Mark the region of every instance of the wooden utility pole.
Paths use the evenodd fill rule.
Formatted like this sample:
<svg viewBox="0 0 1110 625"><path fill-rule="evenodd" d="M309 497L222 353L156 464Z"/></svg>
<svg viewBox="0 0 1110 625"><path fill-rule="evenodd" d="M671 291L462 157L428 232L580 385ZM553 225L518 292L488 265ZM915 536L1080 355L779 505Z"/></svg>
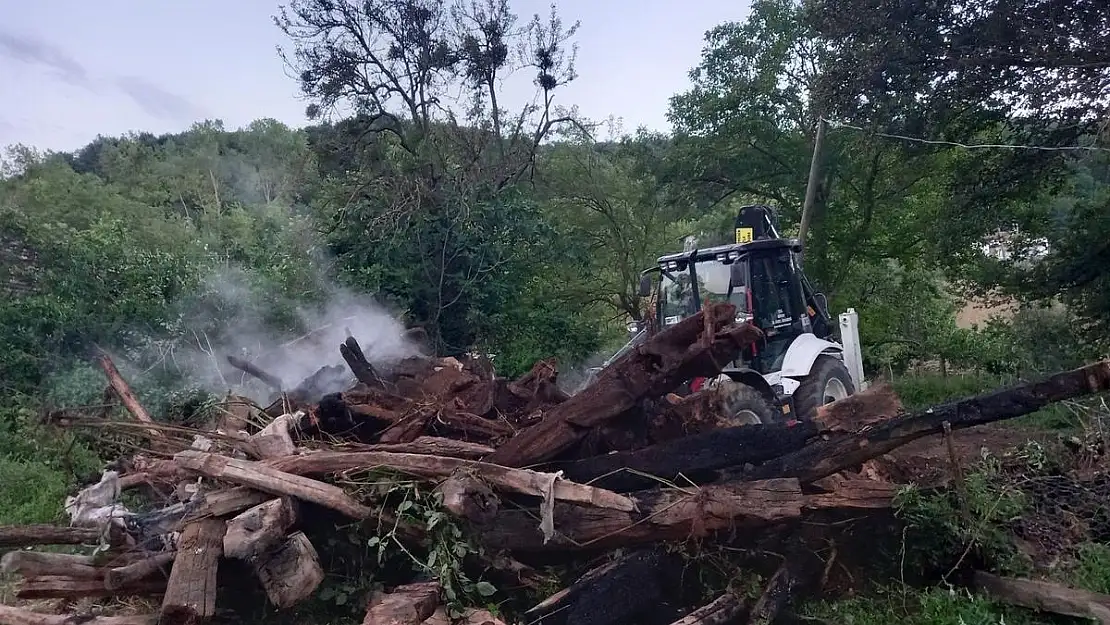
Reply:
<svg viewBox="0 0 1110 625"><path fill-rule="evenodd" d="M814 147L809 174L801 219L798 239L803 248L799 261L804 260L804 253L806 238L812 217L821 166L821 158L823 151L827 122L821 117L817 125Z"/></svg>

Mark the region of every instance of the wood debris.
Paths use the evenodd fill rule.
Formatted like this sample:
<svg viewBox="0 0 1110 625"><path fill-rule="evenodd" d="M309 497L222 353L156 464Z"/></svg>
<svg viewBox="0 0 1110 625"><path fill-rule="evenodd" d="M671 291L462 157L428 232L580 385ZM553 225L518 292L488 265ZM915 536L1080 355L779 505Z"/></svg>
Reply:
<svg viewBox="0 0 1110 625"><path fill-rule="evenodd" d="M365 598L364 624L502 624L514 621L476 605L460 606L457 587L437 577L428 555L445 520L461 533L457 540L482 548L455 554L481 596L543 585L538 568L553 559L591 564L580 578L521 615L526 623L591 625L639 623L646 612L674 608L654 620L669 623L771 622L812 585L825 564L794 539L808 521L841 513L860 518L887 512L899 486L855 473L862 464L914 439L1027 414L1048 404L1110 389L1110 362L1101 362L1021 385L907 414L889 387L879 386L824 407L806 421L730 427L708 390L675 396L691 378L716 376L760 331L736 321L732 305L717 304L654 335L603 370L593 383L572 397L557 389L555 361L545 359L516 381L499 378L484 359L411 358L388 366L371 363L356 339L349 337L339 349L357 383L341 391L329 385L337 372L328 366L293 388L255 363L231 362L275 390L269 407L227 408L218 425L197 429L167 426L152 419L107 356L100 361L111 386L133 416L131 436L156 439L160 455L127 457L118 485L161 494L164 506L152 511L130 512L102 527L0 527L4 572L20 575L19 598L161 596L161 614L123 618L74 614L72 620L0 606L0 625L202 623L215 617L221 571L242 571L275 609L289 609L316 596L331 574L322 555L341 527L352 528L362 549L387 544L417 556L415 570ZM681 560L664 545L779 536L791 546L757 601L732 592L676 601L671 591L685 583ZM980 576L983 587L1011 601L1099 619L1099 597L1028 598L1043 590ZM27 550L37 545L87 546L88 556ZM418 491L426 496L418 516L412 496Z"/></svg>

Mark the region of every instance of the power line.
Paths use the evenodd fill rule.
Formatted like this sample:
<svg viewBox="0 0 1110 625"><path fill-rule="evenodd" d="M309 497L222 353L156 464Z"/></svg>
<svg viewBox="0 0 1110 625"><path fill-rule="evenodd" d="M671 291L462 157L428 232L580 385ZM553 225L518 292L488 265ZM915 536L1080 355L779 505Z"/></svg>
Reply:
<svg viewBox="0 0 1110 625"><path fill-rule="evenodd" d="M833 120L821 119L826 123L835 128L845 128L858 131L880 137L925 144L957 147L967 149L1017 149L1051 151L1077 151L1110 152L1110 148L1094 146L1053 146L1006 144L967 144L956 142L940 140L933 140L902 135L870 131L864 128Z"/></svg>

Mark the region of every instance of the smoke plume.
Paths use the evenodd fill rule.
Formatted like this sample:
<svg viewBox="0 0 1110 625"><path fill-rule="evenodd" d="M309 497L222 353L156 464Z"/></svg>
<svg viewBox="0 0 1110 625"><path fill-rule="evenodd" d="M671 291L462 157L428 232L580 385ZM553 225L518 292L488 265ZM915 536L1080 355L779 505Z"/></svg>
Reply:
<svg viewBox="0 0 1110 625"><path fill-rule="evenodd" d="M194 384L216 394L233 392L263 403L272 393L272 389L229 366L228 355L245 360L282 380L283 388L290 390L323 367L336 366L340 372L328 379L323 390L333 392L347 389L355 381L340 355L339 346L350 334L359 342L368 360L379 370L386 371L397 362L420 353L420 346L405 337L405 326L397 317L371 297L355 293L327 281L321 275L319 305L300 305L271 296L279 289L260 288L256 277L242 270L225 270L208 277L201 293L184 307L181 319L190 346L175 356L175 360Z"/></svg>

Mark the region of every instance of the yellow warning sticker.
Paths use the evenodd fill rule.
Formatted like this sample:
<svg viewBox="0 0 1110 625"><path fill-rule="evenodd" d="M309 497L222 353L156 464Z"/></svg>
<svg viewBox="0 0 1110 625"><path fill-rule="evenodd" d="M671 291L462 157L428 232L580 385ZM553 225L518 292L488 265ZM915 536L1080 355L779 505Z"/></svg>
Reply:
<svg viewBox="0 0 1110 625"><path fill-rule="evenodd" d="M736 228L735 234L736 238L736 243L745 243L753 241L753 228L749 227L745 227L743 228Z"/></svg>

